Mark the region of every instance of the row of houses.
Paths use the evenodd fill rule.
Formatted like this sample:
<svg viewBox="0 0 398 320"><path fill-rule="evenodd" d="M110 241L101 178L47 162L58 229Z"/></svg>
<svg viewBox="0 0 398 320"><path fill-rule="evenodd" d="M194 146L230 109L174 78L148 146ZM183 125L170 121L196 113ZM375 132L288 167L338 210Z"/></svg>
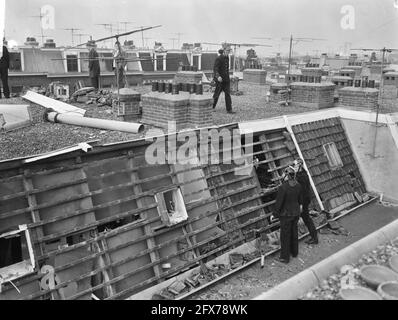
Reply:
<svg viewBox="0 0 398 320"><path fill-rule="evenodd" d="M24 46L10 50L10 70L9 75L11 91L18 94L24 86L47 86L50 82L60 81L73 86L78 80L89 83L88 74L88 50L84 48L55 47L55 45L42 47ZM207 74L212 74L217 52L203 51L199 48L191 50L165 50L162 46L151 49L137 49L125 48L127 63L127 79L130 85L140 84L145 80L171 80L182 65L195 66L199 71L203 71ZM105 88L111 86L114 81L113 60L113 49L97 48L100 59L101 75L101 86Z"/></svg>

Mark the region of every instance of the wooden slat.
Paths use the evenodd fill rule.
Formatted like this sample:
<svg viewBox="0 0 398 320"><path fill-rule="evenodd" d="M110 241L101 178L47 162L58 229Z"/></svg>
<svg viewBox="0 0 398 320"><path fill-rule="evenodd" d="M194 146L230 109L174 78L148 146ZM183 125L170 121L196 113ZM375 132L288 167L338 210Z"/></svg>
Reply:
<svg viewBox="0 0 398 320"><path fill-rule="evenodd" d="M30 212L33 223L38 222L41 220L40 214L38 210L32 209L36 207L37 207L37 203L36 198L34 194L29 194L27 196L29 207L32 208ZM33 183L31 178L26 177L31 175L29 170L24 170L23 180L23 184L26 191L28 192L33 189L34 189ZM44 233L42 228L36 228L36 239L39 239L43 237ZM40 255L43 255L45 251L43 244L39 243L37 243ZM39 261L36 261L36 266L38 262Z"/></svg>
<svg viewBox="0 0 398 320"><path fill-rule="evenodd" d="M150 236L146 241L148 248L151 249L156 246L156 242L150 225L145 225L144 229L145 235ZM148 204L145 198L141 198L136 200L137 206L139 208L144 208L148 206ZM131 169L137 167L135 164L135 160L132 156L133 154L130 150L129 155L131 157L128 161L128 167ZM151 262L155 261L159 259L159 251L154 251L150 253L150 258ZM140 184L136 184L133 188L134 194L138 195L143 192ZM131 181L139 181L138 171L132 171L131 176ZM161 272L159 265L153 265L153 269L155 276L159 276ZM143 219L147 218L143 215Z"/></svg>
<svg viewBox="0 0 398 320"><path fill-rule="evenodd" d="M277 167L274 161L274 157L271 150L270 149L268 142L265 136L265 134L261 134L259 138L262 143L262 147L264 152L264 154L267 160L269 160L269 164L268 162L269 168L274 171L271 171L271 172L273 179L278 179L279 181L280 177L278 171L277 172L276 167Z"/></svg>
<svg viewBox="0 0 398 320"><path fill-rule="evenodd" d="M219 235L212 238L210 238L200 243L193 245L194 248L196 248L206 244L208 242L217 239L223 235ZM62 287L69 283L73 281L82 280L88 277L79 277L78 279L71 280L63 283L59 286ZM77 264L79 262L74 262L56 269L56 271L64 269L64 267L70 267ZM89 257L85 257L79 260L80 262L86 261L90 258L94 258L99 255L97 253ZM255 207L247 212L242 212L238 217L249 213L255 211L259 209L259 207ZM169 241L158 246L158 248L165 246L170 245L170 243L177 240L174 239ZM207 228L211 228L215 226L212 225L193 232L196 234L202 232ZM105 268L102 268L89 273L90 276L102 271ZM253 221L249 221L242 226L245 226L257 222L257 220ZM150 253L150 249L137 255L139 256ZM117 262L112 265L118 265L127 262L125 261ZM269 215L257 218L259 219L266 219ZM91 242L99 240L97 239L92 239L85 242ZM179 255L189 250L187 249L175 255ZM114 249L116 250L120 247L125 244L121 244L121 245ZM130 257L128 262L136 257ZM103 237L105 235L101 235L97 238ZM218 225L223 222L220 222L215 224ZM36 276L37 280L41 276ZM194 234L190 233L190 237ZM20 285L19 281L16 285ZM69 248L65 248L64 251L65 251ZM160 261L159 260L158 264L164 260ZM114 232L114 230L108 233ZM142 242L142 239L138 240ZM50 291L42 293L44 294ZM25 283L24 281L20 283ZM266 204L261 206L268 205ZM181 236L182 238L185 236ZM37 297L37 295L34 296Z"/></svg>

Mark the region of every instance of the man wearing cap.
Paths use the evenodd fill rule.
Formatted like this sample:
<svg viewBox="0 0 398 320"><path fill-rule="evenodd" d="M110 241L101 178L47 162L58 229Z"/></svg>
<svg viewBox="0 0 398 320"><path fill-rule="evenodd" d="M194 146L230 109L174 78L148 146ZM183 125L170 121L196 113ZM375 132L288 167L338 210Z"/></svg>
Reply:
<svg viewBox="0 0 398 320"><path fill-rule="evenodd" d="M230 50L225 49L221 49L218 51L219 55L216 59L214 65L214 80L216 84L216 88L213 97L214 100L213 105L213 110L216 106L221 92L224 92L227 113L234 113L232 110L232 104L230 92L230 86L229 63L229 59L228 55Z"/></svg>
<svg viewBox="0 0 398 320"><path fill-rule="evenodd" d="M280 237L281 247L280 256L278 260L283 263L288 263L290 259L290 256L297 257L298 253L298 222L300 215L300 207L303 202L302 186L295 180L295 171L292 167L288 167L285 171L283 177L283 183L279 188L277 193L276 202L274 208L274 216L280 220Z"/></svg>
<svg viewBox="0 0 398 320"><path fill-rule="evenodd" d="M308 172L304 169L303 164L303 160L299 158L295 160L293 166L296 173L296 180L301 186L303 190L303 204L302 208L301 217L308 230L311 238L306 241L307 244L318 244L318 235L314 223L309 214L309 206L311 202L311 187L308 175Z"/></svg>
<svg viewBox="0 0 398 320"><path fill-rule="evenodd" d="M91 81L92 87L93 87L98 90L99 88L100 69L99 56L96 50L96 43L91 40L87 43L87 47L90 51L89 52L89 76Z"/></svg>
<svg viewBox="0 0 398 320"><path fill-rule="evenodd" d="M5 39L3 39L3 49L2 47L3 52L2 56L0 60L0 75L2 83L3 91L5 98L10 98L10 92L8 82L8 71L10 63L10 59L9 52L7 48ZM0 92L0 99L1 97L1 90Z"/></svg>

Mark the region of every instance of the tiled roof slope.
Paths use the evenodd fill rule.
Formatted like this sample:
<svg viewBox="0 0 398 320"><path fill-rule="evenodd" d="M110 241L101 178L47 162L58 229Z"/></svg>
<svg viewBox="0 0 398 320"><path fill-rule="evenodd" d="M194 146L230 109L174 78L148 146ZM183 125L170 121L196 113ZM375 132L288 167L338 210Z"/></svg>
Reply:
<svg viewBox="0 0 398 320"><path fill-rule="evenodd" d="M338 118L329 119L312 122L294 126L292 128L304 157L319 194L324 204L326 210L330 210L350 202L356 201L354 192L362 193L366 192L363 180L354 157L342 124ZM330 142L334 142L343 163L342 167L335 169L330 168L327 157L322 146Z"/></svg>
<svg viewBox="0 0 398 320"><path fill-rule="evenodd" d="M214 64L215 61L218 55L216 54L218 53L202 53L201 64L201 69L204 70L213 70Z"/></svg>
<svg viewBox="0 0 398 320"><path fill-rule="evenodd" d="M185 65L190 65L187 55L188 54L182 53L168 53L167 56L166 70L169 71L178 71L179 63L182 62L184 66Z"/></svg>
<svg viewBox="0 0 398 320"><path fill-rule="evenodd" d="M58 50L42 50L34 48L28 48L23 50L25 70L25 72L48 73L50 74L65 73L64 65L62 60L62 52ZM59 60L52 60L57 59Z"/></svg>
<svg viewBox="0 0 398 320"><path fill-rule="evenodd" d="M130 71L140 71L139 61L133 61L130 60L135 60L138 59L138 54L134 52L127 52L127 59L129 59L130 61L128 61L127 64L127 70Z"/></svg>
<svg viewBox="0 0 398 320"><path fill-rule="evenodd" d="M149 61L141 61L142 70L145 71L154 71L154 65L152 60L147 60ZM139 58L142 59L148 59L152 58L151 54L148 52L140 52L139 54Z"/></svg>

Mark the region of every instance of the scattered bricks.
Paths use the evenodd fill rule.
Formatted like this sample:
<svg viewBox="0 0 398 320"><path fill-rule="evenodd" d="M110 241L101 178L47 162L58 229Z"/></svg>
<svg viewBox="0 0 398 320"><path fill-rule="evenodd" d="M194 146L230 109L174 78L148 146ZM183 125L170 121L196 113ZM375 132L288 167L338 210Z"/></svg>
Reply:
<svg viewBox="0 0 398 320"><path fill-rule="evenodd" d="M327 82L325 83L313 83L299 82L295 82L290 84L291 90L291 95L290 97L292 105L295 105L307 107L315 107L319 109L334 107L334 94L335 84Z"/></svg>
<svg viewBox="0 0 398 320"><path fill-rule="evenodd" d="M174 80L175 83L192 84L197 84L201 83L203 75L203 73L202 72L186 71L181 71L177 72L175 77Z"/></svg>
<svg viewBox="0 0 398 320"><path fill-rule="evenodd" d="M187 287L186 286L183 282L179 281L174 281L167 289L168 291L177 296L178 295L184 291Z"/></svg>
<svg viewBox="0 0 398 320"><path fill-rule="evenodd" d="M270 88L270 97L269 102L272 103L277 103L284 102L288 100L288 85L284 83L274 83L276 84L272 84Z"/></svg>
<svg viewBox="0 0 398 320"><path fill-rule="evenodd" d="M234 269L244 264L244 258L243 254L237 253L231 253L229 256L230 261L230 265L231 269Z"/></svg>
<svg viewBox="0 0 398 320"><path fill-rule="evenodd" d="M368 109L372 109L376 107L378 99L379 91L378 89L370 88L348 87L340 89L338 92L339 94L339 103L341 106L352 107L356 107Z"/></svg>
<svg viewBox="0 0 398 320"><path fill-rule="evenodd" d="M243 72L243 80L247 82L256 84L265 85L266 83L266 78L267 74L266 70L256 69L245 69Z"/></svg>

